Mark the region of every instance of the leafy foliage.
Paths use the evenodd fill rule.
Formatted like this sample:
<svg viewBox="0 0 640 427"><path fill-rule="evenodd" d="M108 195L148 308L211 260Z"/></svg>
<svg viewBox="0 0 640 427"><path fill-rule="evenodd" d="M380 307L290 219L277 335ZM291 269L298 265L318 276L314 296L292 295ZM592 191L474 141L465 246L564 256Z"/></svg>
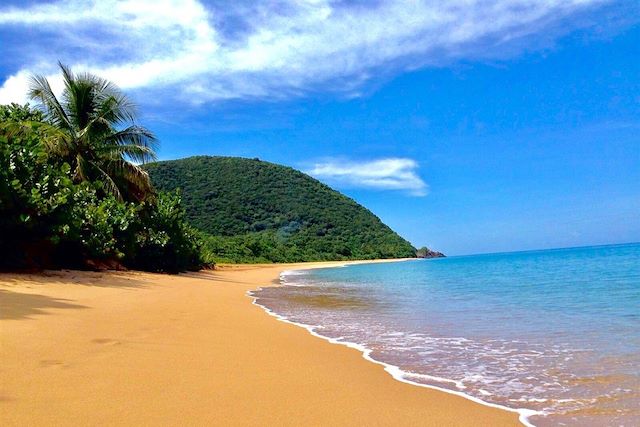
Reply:
<svg viewBox="0 0 640 427"><path fill-rule="evenodd" d="M133 255L129 264L136 268L147 270L173 271L195 270L200 269L205 263L212 264L204 258L203 241L199 232L187 223L184 210L181 204L181 198L178 192L171 193L161 193L151 203L147 202L138 214L138 220L135 224L136 229Z"/></svg>
<svg viewBox="0 0 640 427"><path fill-rule="evenodd" d="M64 83L64 90L60 99L54 94L48 81L44 76L32 76L29 94L31 99L38 102L39 107L50 126L48 138L42 140L49 151L60 156L71 166L72 176L75 182L101 180L104 191L120 199L140 201L151 192L151 188L148 175L143 169L127 160L142 162L155 160L155 136L148 130L135 124L135 109L132 103L118 88L108 81L88 73L76 74L63 65L59 63Z"/></svg>
<svg viewBox="0 0 640 427"><path fill-rule="evenodd" d="M198 233L187 224L178 194L150 194L141 202L124 202L105 190L105 182L98 180L75 182L72 169L65 157L49 149L47 143L55 132L50 123L44 122L42 114L25 106L0 106L0 254L0 268L40 267L85 267L91 262L109 262L140 269L173 272L189 269L198 269L203 265L202 244Z"/></svg>
<svg viewBox="0 0 640 427"><path fill-rule="evenodd" d="M196 227L210 236L206 238L206 247L218 261L233 262L280 262L386 258L415 256L415 249L369 211L351 199L310 177L291 168L257 160L237 158L201 156L178 160L146 164L154 186L163 191L182 189L187 218Z"/></svg>
<svg viewBox="0 0 640 427"><path fill-rule="evenodd" d="M73 192L73 184L70 178L68 164L54 162L40 143L44 130L36 122L23 125L21 132L16 132L16 123L13 119L38 119L39 115L30 111L27 107L13 106L0 106L0 184L0 234L2 241L2 262L10 265L18 263L25 253L31 253L37 257L47 256L48 249L59 233L58 227L70 213L68 204Z"/></svg>

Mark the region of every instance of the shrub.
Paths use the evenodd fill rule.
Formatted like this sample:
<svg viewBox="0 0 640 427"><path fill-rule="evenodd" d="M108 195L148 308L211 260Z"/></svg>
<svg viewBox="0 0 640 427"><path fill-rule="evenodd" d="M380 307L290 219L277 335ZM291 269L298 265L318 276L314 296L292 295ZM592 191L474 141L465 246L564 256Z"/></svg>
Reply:
<svg viewBox="0 0 640 427"><path fill-rule="evenodd" d="M180 194L176 193L161 193L153 200L145 202L138 217L139 221L136 225L136 249L129 261L133 267L145 270L153 270L169 272L200 269L205 262L202 252L202 241L198 232L186 223L185 212L181 204Z"/></svg>
<svg viewBox="0 0 640 427"><path fill-rule="evenodd" d="M26 265L46 263L50 256L52 247L57 244L61 226L69 216L69 202L74 190L74 186L70 178L69 166L64 163L58 163L48 155L40 143L43 129L39 124L25 124L20 133L8 128L6 121L1 123L0 136L0 249L4 255L0 261L0 266ZM5 110L0 109L0 116L4 116Z"/></svg>

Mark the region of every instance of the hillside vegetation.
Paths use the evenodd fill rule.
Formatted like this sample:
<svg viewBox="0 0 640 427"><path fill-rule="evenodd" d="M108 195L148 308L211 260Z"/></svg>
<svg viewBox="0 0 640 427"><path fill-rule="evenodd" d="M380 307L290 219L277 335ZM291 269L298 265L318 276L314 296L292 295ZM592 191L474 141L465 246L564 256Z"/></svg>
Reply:
<svg viewBox="0 0 640 427"><path fill-rule="evenodd" d="M200 156L178 160L153 163L146 165L153 184L159 191L173 191L180 188L187 219L195 227L205 233L205 245L213 259L224 262L288 262L299 261L415 257L415 248L358 203L305 174L291 168L254 159Z"/></svg>

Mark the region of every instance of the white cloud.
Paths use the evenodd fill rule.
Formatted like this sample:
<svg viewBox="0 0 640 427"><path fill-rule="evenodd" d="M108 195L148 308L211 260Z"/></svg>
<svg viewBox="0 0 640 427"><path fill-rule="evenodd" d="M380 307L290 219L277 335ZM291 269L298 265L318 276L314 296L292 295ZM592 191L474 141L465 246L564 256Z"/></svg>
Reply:
<svg viewBox="0 0 640 427"><path fill-rule="evenodd" d="M26 83L24 76L33 72L55 75L55 63L59 58L76 70L89 70L112 80L125 89L170 88L177 96L196 102L233 98L268 97L291 97L323 85L335 91L355 91L361 83L378 74L443 63L450 60L493 56L504 47L532 34L539 34L576 13L607 2L603 0L519 0L381 1L358 4L326 0L283 0L276 2L233 1L207 7L196 0L104 0L89 2L85 0L62 0L49 4L38 4L23 8L0 8L0 27L22 34L28 28L30 37L42 33L41 43L28 45L32 50L25 53L21 46L16 46L15 53L24 56L24 67L5 81L0 91L2 102L23 93ZM564 25L567 32L572 25Z"/></svg>
<svg viewBox="0 0 640 427"><path fill-rule="evenodd" d="M414 196L425 196L428 192L428 186L417 173L419 166L415 160L406 158L385 158L367 161L357 161L333 159L317 163L307 172L312 176L338 186L355 187L385 190L403 190Z"/></svg>
<svg viewBox="0 0 640 427"><path fill-rule="evenodd" d="M8 104L12 102L16 102L20 104L23 104L27 102L26 93L28 89L28 85L29 73L23 70L8 78L0 89L0 104Z"/></svg>

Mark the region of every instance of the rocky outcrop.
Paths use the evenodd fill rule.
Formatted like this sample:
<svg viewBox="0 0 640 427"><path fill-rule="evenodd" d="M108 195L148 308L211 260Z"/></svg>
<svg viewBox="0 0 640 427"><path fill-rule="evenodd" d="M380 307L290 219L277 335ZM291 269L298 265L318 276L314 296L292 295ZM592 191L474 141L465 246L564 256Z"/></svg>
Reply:
<svg viewBox="0 0 640 427"><path fill-rule="evenodd" d="M445 257L445 255L444 254L440 252L434 251L426 247L422 247L416 251L416 257L419 258L436 258Z"/></svg>

